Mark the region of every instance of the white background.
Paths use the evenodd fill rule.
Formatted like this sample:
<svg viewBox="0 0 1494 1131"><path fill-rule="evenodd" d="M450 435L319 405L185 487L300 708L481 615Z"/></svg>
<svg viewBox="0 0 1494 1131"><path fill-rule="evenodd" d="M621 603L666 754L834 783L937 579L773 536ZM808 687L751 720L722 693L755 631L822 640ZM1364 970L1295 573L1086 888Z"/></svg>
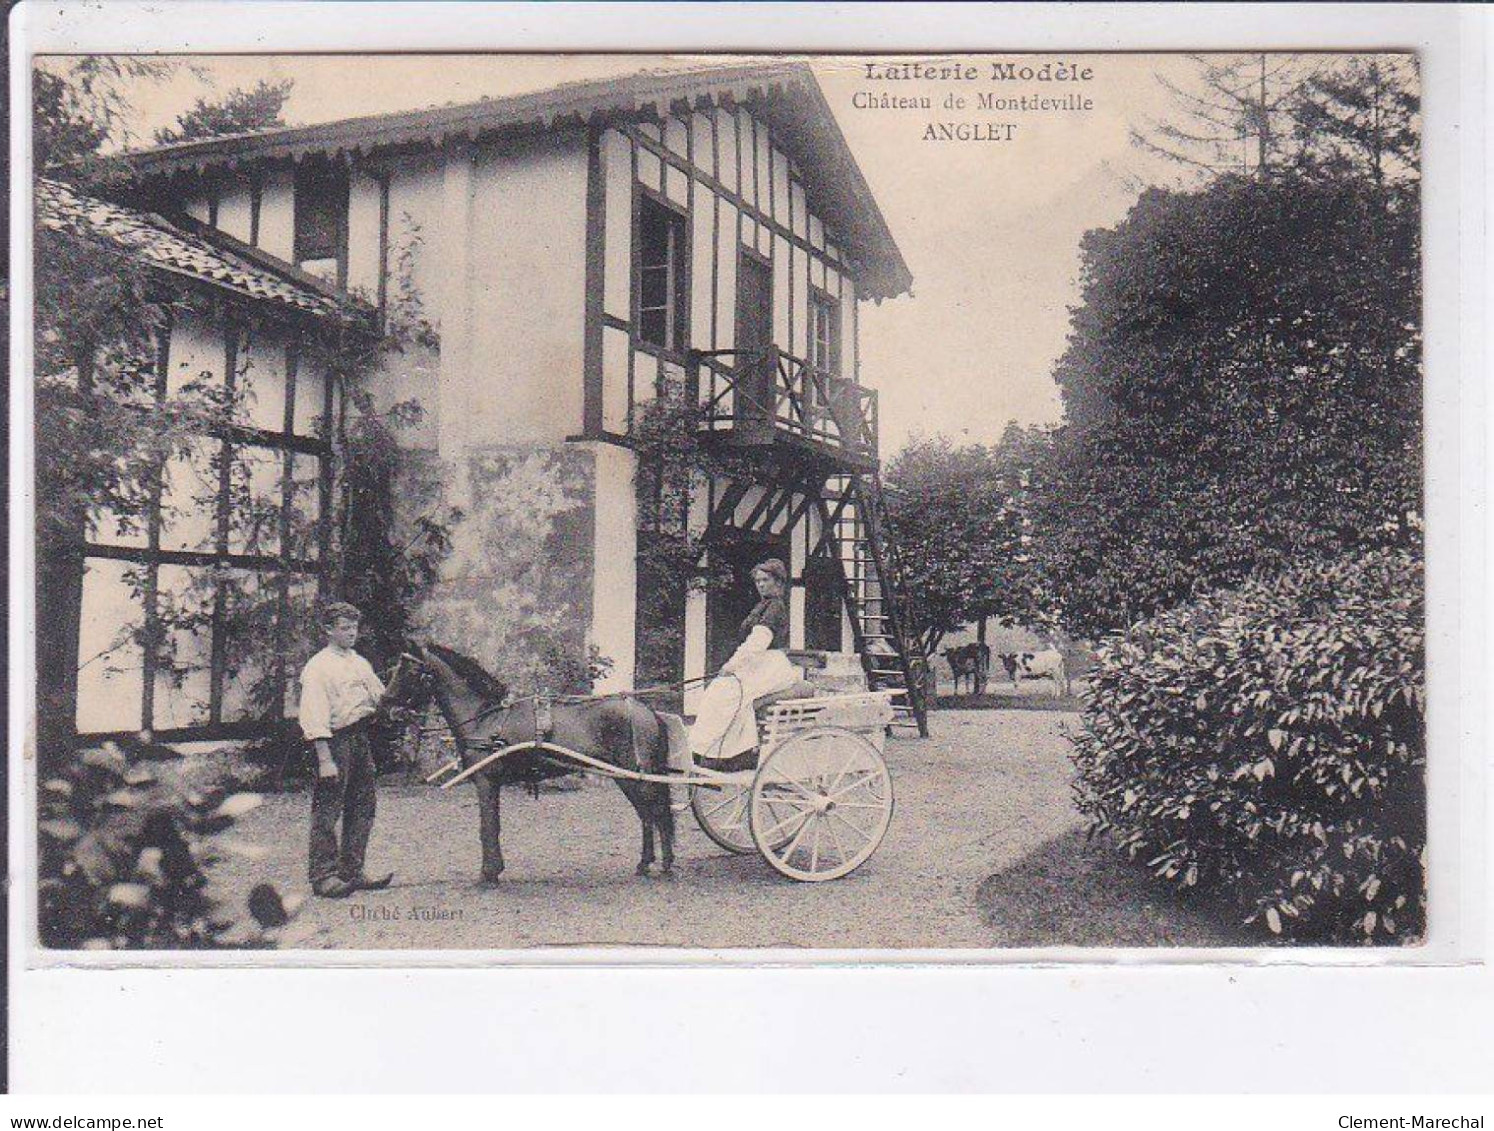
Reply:
<svg viewBox="0 0 1494 1131"><path fill-rule="evenodd" d="M195 969L40 969L27 947L31 894L29 781L20 759L24 718L12 722L11 1086L21 1091L126 1091L798 1089L1085 1091L1317 1091L1486 1090L1494 1072L1494 993L1486 958L1488 675L1483 661L1486 419L1483 388L1485 19L1476 7L1364 5L865 6L823 5L616 6L53 4L13 12L12 97L23 91L29 50L732 50L981 52L1174 49L1413 48L1421 51L1426 98L1427 396L1431 718L1432 933L1419 953L1257 952L1231 964L1184 965L1165 952L1114 954L1087 965L1002 965L899 968L863 964L813 968ZM31 703L27 543L12 537L12 704ZM26 529L27 445L12 444L12 512ZM20 176L12 207L13 263L27 263L27 196ZM24 380L13 382L12 437L28 436ZM13 336L12 372L28 373L25 334ZM13 138L13 167L23 174L25 146Z"/></svg>

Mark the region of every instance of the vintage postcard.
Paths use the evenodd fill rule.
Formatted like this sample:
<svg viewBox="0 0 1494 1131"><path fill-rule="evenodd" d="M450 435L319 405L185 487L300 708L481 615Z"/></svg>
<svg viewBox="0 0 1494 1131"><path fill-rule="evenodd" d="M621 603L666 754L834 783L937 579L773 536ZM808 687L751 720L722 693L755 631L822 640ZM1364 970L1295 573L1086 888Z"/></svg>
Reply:
<svg viewBox="0 0 1494 1131"><path fill-rule="evenodd" d="M1413 947L1427 936L1420 72L1414 53L886 55L882 56L417 55L38 56L33 74L36 630L34 939L46 950L504 951L568 948L999 953L1014 948Z"/></svg>

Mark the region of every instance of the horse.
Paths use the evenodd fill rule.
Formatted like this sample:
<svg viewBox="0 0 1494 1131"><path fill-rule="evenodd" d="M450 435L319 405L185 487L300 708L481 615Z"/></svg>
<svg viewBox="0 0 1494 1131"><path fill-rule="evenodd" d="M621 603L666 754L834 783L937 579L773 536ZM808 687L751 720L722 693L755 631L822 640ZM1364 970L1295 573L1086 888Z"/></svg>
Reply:
<svg viewBox="0 0 1494 1131"><path fill-rule="evenodd" d="M497 748L541 739L628 771L663 775L668 769L669 743L665 720L648 705L630 696L559 698L548 704L534 695L509 701L507 686L469 657L439 644L411 644L401 657L385 697L390 706L410 710L433 697L455 739L461 768L472 767ZM470 777L478 795L482 857L481 880L496 883L505 867L501 846L500 788L510 783L529 784L581 771L584 767L547 751L520 750L493 761ZM667 877L673 873L675 825L667 783L616 778L617 784L639 817L642 827L642 851L636 874L647 877L655 860L655 831L660 841L660 872ZM406 689L407 667L418 672L419 691Z"/></svg>

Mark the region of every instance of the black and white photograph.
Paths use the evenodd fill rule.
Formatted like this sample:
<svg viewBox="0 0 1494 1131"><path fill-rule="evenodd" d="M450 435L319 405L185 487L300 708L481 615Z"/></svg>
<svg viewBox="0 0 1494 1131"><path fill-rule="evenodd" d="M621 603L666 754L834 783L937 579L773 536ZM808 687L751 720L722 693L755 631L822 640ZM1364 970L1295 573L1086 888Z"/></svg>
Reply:
<svg viewBox="0 0 1494 1131"><path fill-rule="evenodd" d="M954 952L1103 948L1419 948L1428 938L1428 833L1420 61L1413 51L719 55L449 54L37 55L32 79L32 458L35 696L23 773L35 872L20 879L40 951L627 951L631 953Z"/></svg>

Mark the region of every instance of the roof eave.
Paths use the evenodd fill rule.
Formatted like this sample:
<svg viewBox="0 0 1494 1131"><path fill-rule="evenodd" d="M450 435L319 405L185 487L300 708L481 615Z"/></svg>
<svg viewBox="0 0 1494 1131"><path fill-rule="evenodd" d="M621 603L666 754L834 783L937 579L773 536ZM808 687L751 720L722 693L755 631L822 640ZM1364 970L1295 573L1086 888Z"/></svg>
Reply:
<svg viewBox="0 0 1494 1131"><path fill-rule="evenodd" d="M909 292L912 275L811 68L801 60L699 71L637 75L457 106L411 111L183 143L123 154L122 159L140 179L237 167L241 164L293 160L312 153L358 157L384 151L440 147L451 142L585 126L640 115L664 115L680 105L691 107L740 101L755 87L765 101L792 88L803 93L821 135L816 139L833 157L818 197L839 189L849 196L848 206L835 208L846 223L837 225L859 262L858 293L878 301Z"/></svg>

